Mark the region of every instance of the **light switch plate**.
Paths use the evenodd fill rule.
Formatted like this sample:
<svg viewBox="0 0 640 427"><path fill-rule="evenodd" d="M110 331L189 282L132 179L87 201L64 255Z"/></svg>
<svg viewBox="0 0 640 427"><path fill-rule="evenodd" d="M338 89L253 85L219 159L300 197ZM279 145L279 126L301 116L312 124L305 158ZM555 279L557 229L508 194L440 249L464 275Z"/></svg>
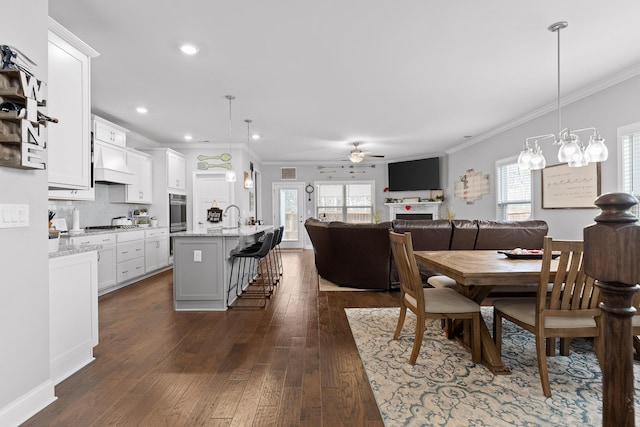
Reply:
<svg viewBox="0 0 640 427"><path fill-rule="evenodd" d="M8 228L29 227L29 205L15 204L0 204L0 228Z"/></svg>
<svg viewBox="0 0 640 427"><path fill-rule="evenodd" d="M194 250L193 257L194 262L201 262L202 260L202 251L200 250Z"/></svg>

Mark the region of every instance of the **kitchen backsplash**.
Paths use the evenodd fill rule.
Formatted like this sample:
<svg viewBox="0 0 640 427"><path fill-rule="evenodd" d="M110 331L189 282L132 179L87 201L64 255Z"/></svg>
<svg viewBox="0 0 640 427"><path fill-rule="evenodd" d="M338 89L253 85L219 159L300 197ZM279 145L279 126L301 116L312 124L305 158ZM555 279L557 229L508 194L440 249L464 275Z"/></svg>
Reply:
<svg viewBox="0 0 640 427"><path fill-rule="evenodd" d="M123 216L127 217L131 217L135 209L145 208L149 209L149 205L139 205L119 203L111 203L109 197L109 185L96 183L95 186L95 200L91 201L77 201L49 200L48 205L48 209L56 213L55 218L64 218L70 230L73 225L73 208L79 209L79 217L80 229L89 226L110 225L112 218ZM154 215L151 210L150 215Z"/></svg>

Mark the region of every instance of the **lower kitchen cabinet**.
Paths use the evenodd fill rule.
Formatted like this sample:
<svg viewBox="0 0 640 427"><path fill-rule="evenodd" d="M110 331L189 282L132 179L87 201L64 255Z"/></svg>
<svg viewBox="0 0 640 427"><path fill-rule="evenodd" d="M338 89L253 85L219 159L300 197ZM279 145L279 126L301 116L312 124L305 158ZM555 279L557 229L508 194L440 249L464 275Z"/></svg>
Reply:
<svg viewBox="0 0 640 427"><path fill-rule="evenodd" d="M149 273L167 266L169 257L169 232L168 228L154 228L145 231L145 273Z"/></svg>
<svg viewBox="0 0 640 427"><path fill-rule="evenodd" d="M145 230L125 232L117 233L116 265L116 280L118 284L125 282L142 275L145 274Z"/></svg>
<svg viewBox="0 0 640 427"><path fill-rule="evenodd" d="M101 234L71 237L68 242L72 245L101 245L102 247L98 252L98 290L101 294L105 290L116 285L116 233L111 234Z"/></svg>
<svg viewBox="0 0 640 427"><path fill-rule="evenodd" d="M98 343L98 274L97 255L96 250L78 254L49 258L49 298L50 362L51 377L54 384L57 384L84 366L94 360L93 349Z"/></svg>

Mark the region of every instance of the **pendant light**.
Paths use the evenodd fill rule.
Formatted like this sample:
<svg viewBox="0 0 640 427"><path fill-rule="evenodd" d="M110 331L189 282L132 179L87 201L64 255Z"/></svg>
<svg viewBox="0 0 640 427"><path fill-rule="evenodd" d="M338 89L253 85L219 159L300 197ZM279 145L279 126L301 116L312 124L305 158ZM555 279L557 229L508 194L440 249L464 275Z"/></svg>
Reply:
<svg viewBox="0 0 640 427"><path fill-rule="evenodd" d="M249 159L251 158L250 153L250 141L251 137L250 130L250 125L253 121L250 119L244 119L247 124L247 151ZM253 173L253 168L251 165L249 174L247 178L246 180L245 178L244 184L245 188L250 189L254 187L254 182L252 177Z"/></svg>
<svg viewBox="0 0 640 427"><path fill-rule="evenodd" d="M225 97L229 102L229 151L231 154L232 143L231 145L232 133L232 101L236 98L232 95L226 95ZM228 169L225 174L225 182L236 182L236 172L232 169Z"/></svg>
<svg viewBox="0 0 640 427"><path fill-rule="evenodd" d="M560 90L560 31L568 27L568 23L564 20L553 24L548 27L549 31L557 33L557 97L558 125L559 131L558 135L552 134L540 135L526 138L524 147L518 158L519 168L525 170L534 170L543 169L546 165L546 160L543 156L539 141L550 138L554 138L554 144L560 145L558 152L558 162L567 163L571 167L580 167L585 166L591 162L599 162L606 161L608 157L608 150L603 139L597 129L592 127L574 130L568 128L562 129L561 119ZM585 131L594 131L586 148L582 142L577 133Z"/></svg>

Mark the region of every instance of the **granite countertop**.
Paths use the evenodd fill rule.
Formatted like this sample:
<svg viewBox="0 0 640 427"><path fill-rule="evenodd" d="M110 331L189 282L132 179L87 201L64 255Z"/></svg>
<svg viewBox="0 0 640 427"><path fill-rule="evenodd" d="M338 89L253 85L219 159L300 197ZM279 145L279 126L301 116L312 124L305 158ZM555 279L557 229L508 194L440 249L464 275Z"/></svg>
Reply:
<svg viewBox="0 0 640 427"><path fill-rule="evenodd" d="M97 251L103 247L100 245L63 245L61 243L57 251L49 253L49 258L55 258L65 256L78 254L93 251Z"/></svg>
<svg viewBox="0 0 640 427"><path fill-rule="evenodd" d="M233 237L249 236L266 231L272 230L274 226L268 225L258 225L256 226L245 226L230 228L224 228L221 226L217 227L213 226L206 226L195 230L171 233L171 237L212 237L216 236Z"/></svg>
<svg viewBox="0 0 640 427"><path fill-rule="evenodd" d="M65 238L81 236L101 234L109 234L127 232L137 231L144 230L168 228L168 226L159 226L157 227L137 227L127 228L105 229L94 229L88 230L82 229L79 231L74 231L64 232L60 234L61 238Z"/></svg>

